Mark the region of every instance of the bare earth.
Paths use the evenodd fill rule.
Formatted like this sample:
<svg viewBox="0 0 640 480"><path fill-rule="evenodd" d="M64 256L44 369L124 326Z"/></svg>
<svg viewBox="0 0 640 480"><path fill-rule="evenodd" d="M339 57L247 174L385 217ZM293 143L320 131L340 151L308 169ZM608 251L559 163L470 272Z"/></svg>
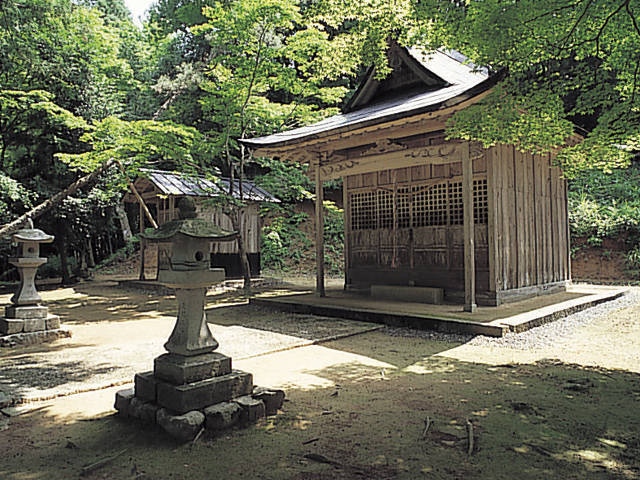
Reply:
<svg viewBox="0 0 640 480"><path fill-rule="evenodd" d="M219 350L233 357L234 367L253 373L256 385L284 388L288 397L281 412L260 425L187 444L178 444L160 430L117 417L113 408L114 393L132 380L134 373L150 370L172 328L176 308L174 298L118 288L112 282L100 281L41 293L51 309L74 335L47 346L0 349L0 389L20 403L3 409L0 418L0 479L79 479L109 479L461 479L640 479L640 303L622 301L562 335L516 348L510 343L384 328L370 324L273 312L244 304L242 297L234 292L209 296L211 329L221 345ZM0 304L8 304L9 295L0 295Z"/></svg>

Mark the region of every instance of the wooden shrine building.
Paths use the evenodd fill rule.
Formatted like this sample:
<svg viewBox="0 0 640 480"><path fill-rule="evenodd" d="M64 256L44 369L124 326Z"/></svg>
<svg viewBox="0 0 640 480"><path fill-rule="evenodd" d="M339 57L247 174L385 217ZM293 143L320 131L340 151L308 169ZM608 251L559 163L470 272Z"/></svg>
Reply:
<svg viewBox="0 0 640 480"><path fill-rule="evenodd" d="M195 200L198 217L205 219L229 231L234 231L231 219L217 206L208 200L230 192L230 179L220 178L217 183L204 178L185 175L179 173L157 170L143 170L143 174L134 181L134 189L152 213L159 226L178 218L177 201L187 195ZM260 247L261 221L259 210L261 202L280 202L268 192L246 179L242 183L243 190L242 196L246 205L242 210L240 223L252 275L260 275ZM211 266L224 268L228 277L241 276L241 271L237 243L233 241L211 243ZM240 181L234 180L233 196L240 198ZM134 194L128 193L125 201L140 203ZM140 220L145 217L141 203Z"/></svg>
<svg viewBox="0 0 640 480"><path fill-rule="evenodd" d="M476 304L494 305L543 293L564 290L570 278L566 183L550 155L523 154L510 144L485 149L471 142L446 140L445 123L452 114L481 100L502 77L464 63L464 59L456 52L437 51L426 53L393 45L388 52L393 72L385 80L375 80L375 69L371 70L342 113L315 124L260 138L244 140L257 156L273 157L307 164L316 184L316 230L322 232L322 181L342 177L345 215L345 289L371 289L380 285L424 291L439 290L448 301L463 302L465 311L474 311ZM317 291L324 296L324 268L322 235L317 233Z"/></svg>

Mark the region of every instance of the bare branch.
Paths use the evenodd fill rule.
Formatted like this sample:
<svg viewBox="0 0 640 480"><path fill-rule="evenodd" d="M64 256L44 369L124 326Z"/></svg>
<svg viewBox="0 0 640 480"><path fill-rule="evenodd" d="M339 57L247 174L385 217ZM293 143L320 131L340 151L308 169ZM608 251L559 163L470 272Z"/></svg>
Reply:
<svg viewBox="0 0 640 480"><path fill-rule="evenodd" d="M569 31L565 38L563 42L568 42L569 40L573 35L577 29L580 23L582 22L591 6L594 2L594 0L588 0L588 2L586 6L580 15L577 20Z"/></svg>
<svg viewBox="0 0 640 480"><path fill-rule="evenodd" d="M627 13L628 13L631 20L633 26L639 37L640 35L640 28L638 24L637 20L634 14L631 10L630 4L628 0L626 2L626 7Z"/></svg>

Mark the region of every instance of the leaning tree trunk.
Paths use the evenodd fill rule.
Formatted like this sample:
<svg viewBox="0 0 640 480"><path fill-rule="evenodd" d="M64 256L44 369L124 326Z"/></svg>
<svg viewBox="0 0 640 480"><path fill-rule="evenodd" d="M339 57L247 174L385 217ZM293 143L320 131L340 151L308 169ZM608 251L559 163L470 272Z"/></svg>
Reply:
<svg viewBox="0 0 640 480"><path fill-rule="evenodd" d="M0 227L0 237L7 236L18 230L29 218L34 219L40 216L48 211L81 188L94 185L105 170L115 162L112 160L108 160L97 169L89 174L84 176L73 183L63 191L59 192L13 221Z"/></svg>

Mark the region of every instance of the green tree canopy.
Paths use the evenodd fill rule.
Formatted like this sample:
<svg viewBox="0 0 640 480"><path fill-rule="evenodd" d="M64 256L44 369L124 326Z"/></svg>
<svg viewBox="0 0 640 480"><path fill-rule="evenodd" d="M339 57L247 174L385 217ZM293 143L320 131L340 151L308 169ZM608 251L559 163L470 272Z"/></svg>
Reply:
<svg viewBox="0 0 640 480"><path fill-rule="evenodd" d="M391 38L405 45L419 45L429 48L453 48L465 54L474 64L495 70L508 69L508 79L486 100L456 116L450 125L450 136L479 140L487 146L502 142L514 143L523 150L544 151L564 146L576 123L585 128L585 142L565 150L560 157L567 172L593 167L606 168L624 163L628 157L626 151L637 150L640 137L639 98L640 74L640 2L636 0L469 0L465 1L435 0L389 2L374 0L336 2L332 0L317 0L309 6L317 21L336 31L348 33L354 38L355 52L379 66L384 65L383 51ZM389 69L379 68L382 76Z"/></svg>

